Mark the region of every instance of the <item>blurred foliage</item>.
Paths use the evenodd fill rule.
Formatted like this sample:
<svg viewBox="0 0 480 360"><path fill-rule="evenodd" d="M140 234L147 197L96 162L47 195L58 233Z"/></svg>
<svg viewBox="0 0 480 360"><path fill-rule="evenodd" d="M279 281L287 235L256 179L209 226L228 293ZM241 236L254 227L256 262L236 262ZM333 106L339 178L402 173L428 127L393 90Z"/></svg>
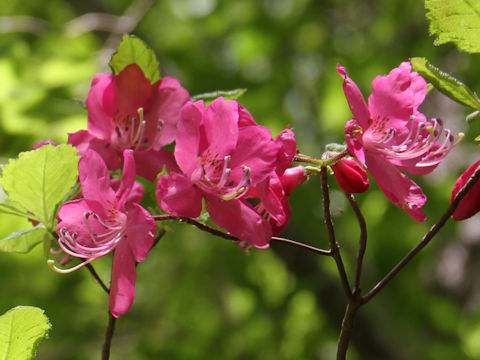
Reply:
<svg viewBox="0 0 480 360"><path fill-rule="evenodd" d="M269 126L275 134L288 125L294 127L300 152L318 157L326 143L343 141L343 125L351 116L334 66L340 62L368 97L371 80L413 56L424 57L479 92L480 86L479 58L458 51L453 45L433 46L422 2L414 0L373 1L361 0L174 0L144 1L121 0L75 1L8 0L0 8L0 156L5 162L44 138L65 143L67 134L86 127L86 111L82 105L95 72L108 71L109 56L121 38L111 16L130 14L137 5L146 8L133 32L155 50L160 62L162 76L176 76L192 95L221 90L248 88L240 100L260 124ZM333 261L283 244L273 244L270 250L252 250L248 256L228 241L212 237L186 225L169 224L170 230L138 268L137 294L132 310L118 321L112 348L112 359L333 359L345 302ZM480 359L480 285L475 274L480 270L479 217L456 225L452 223L371 302L358 313L348 359ZM38 348L38 359L98 359L107 321L108 299L85 269L65 276L54 273L47 267L40 246L27 255L0 254L1 287L0 314L17 305L34 305L44 309L53 326L48 338ZM464 109L433 89L422 108L429 117L441 117L454 132L464 131L467 137L432 175L416 178L429 198L425 210L429 218L425 224L414 223L405 213L390 204L376 186L357 198L367 220L369 236L362 289L369 290L420 238L447 207L455 177L479 156L472 139L480 132L478 121L467 126ZM322 216L319 178L313 177L291 195L292 221L283 236L321 247L328 247ZM337 231L348 273L352 275L359 232L356 220L342 193L332 181L332 206ZM0 216L1 238L23 225L24 219L4 215ZM103 279L108 279L111 259L97 259L94 264ZM99 22L84 15L93 13L110 14Z"/></svg>

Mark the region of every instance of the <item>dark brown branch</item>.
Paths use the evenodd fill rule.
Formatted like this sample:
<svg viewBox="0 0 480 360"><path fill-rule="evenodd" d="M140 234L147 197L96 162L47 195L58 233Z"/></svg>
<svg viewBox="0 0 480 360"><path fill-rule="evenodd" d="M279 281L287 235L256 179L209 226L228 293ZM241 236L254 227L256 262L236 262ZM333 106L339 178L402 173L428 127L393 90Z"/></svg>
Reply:
<svg viewBox="0 0 480 360"><path fill-rule="evenodd" d="M169 215L158 215L153 217L157 221L174 220L188 223L195 226L201 230L223 238L228 240L241 241L238 238L229 234L216 229L194 219L186 217L181 217ZM271 241L281 242L300 247L305 249L316 253L322 255L331 256L331 251L327 250L321 249L292 240L278 237L272 237Z"/></svg>
<svg viewBox="0 0 480 360"><path fill-rule="evenodd" d="M113 336L115 328L116 321L117 319L112 315L110 311L109 312L109 318L102 350L102 360L108 360L110 356L111 341L112 341Z"/></svg>
<svg viewBox="0 0 480 360"><path fill-rule="evenodd" d="M341 330L338 342L337 351L337 360L345 360L351 334L353 329L354 319L358 309L361 306L360 303L354 301L350 301L347 305L342 323Z"/></svg>
<svg viewBox="0 0 480 360"><path fill-rule="evenodd" d="M341 256L338 243L336 241L335 237L335 233L330 211L330 201L328 184L327 169L326 167L322 167L321 170L321 176L320 174L322 188L323 198L323 203L325 222L327 228L331 250L332 256L336 263L337 267L345 293L350 300L353 298L349 282Z"/></svg>
<svg viewBox="0 0 480 360"><path fill-rule="evenodd" d="M108 294L110 293L110 289L107 287L98 274L91 263L89 263L84 266L89 270L89 271L94 278L99 284L106 293Z"/></svg>
<svg viewBox="0 0 480 360"><path fill-rule="evenodd" d="M367 229L365 220L356 201L354 196L351 194L345 194L350 203L354 211L356 216L359 223L360 231L360 238L359 245L356 262L355 280L353 292L355 294L359 294L361 290L360 286L360 282L362 269L363 260L366 249L367 241Z"/></svg>
<svg viewBox="0 0 480 360"><path fill-rule="evenodd" d="M366 294L362 299L362 304L366 303L372 299L389 281L393 279L414 256L424 248L443 226L454 212L460 202L468 192L477 182L480 178L480 167L479 167L465 185L448 207L446 211L424 236L418 245L409 252L389 273Z"/></svg>

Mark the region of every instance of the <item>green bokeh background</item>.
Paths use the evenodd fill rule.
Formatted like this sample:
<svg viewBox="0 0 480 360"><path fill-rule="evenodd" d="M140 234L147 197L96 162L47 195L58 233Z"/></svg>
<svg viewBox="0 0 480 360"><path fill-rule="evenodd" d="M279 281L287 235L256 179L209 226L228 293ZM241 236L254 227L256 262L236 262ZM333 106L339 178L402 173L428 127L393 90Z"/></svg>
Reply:
<svg viewBox="0 0 480 360"><path fill-rule="evenodd" d="M192 95L220 89L248 88L248 92L240 99L259 123L270 127L274 135L288 125L294 128L300 152L319 157L325 144L343 141L343 125L351 116L334 66L341 62L367 96L372 79L414 56L423 56L476 89L480 89L479 56L462 53L450 45L434 47L421 0L368 1L364 0L161 0L157 1L105 0L8 0L0 5L0 155L2 162L46 138L65 143L68 133L86 128L86 111L82 106L95 72L108 71L109 48L115 47L120 36L107 31L89 31L88 13L129 14L132 6L149 8L132 32L146 41L158 54L162 74L177 77ZM247 255L227 240L213 237L187 225L169 224L171 230L138 268L137 294L132 310L118 321L112 348L112 359L334 359L337 339L345 302L333 261L283 244L273 244L269 250L253 250ZM348 359L480 359L480 283L476 278L480 269L479 216L461 224L448 223L440 234L394 281L358 313ZM27 255L0 254L0 314L17 305L34 305L44 309L53 326L49 338L40 344L37 359L99 359L107 317L108 299L85 269L66 276L50 271L39 247ZM466 131L466 138L431 175L415 178L430 199L424 208L429 220L420 225L389 203L374 184L368 192L357 197L367 220L369 237L362 288L370 289L421 237L447 207L454 180L464 168L478 159L478 151L472 139L480 133L480 126L465 124L466 110L433 90L421 109L430 117L441 117L454 132ZM323 224L319 179L312 176L308 182L297 189L291 197L292 221L283 236L324 248L329 245ZM335 182L331 181L334 220L348 271L352 275L359 232L355 217ZM27 225L23 219L1 215L0 236ZM111 259L107 257L93 263L102 277L108 280ZM101 26L109 25L104 17Z"/></svg>

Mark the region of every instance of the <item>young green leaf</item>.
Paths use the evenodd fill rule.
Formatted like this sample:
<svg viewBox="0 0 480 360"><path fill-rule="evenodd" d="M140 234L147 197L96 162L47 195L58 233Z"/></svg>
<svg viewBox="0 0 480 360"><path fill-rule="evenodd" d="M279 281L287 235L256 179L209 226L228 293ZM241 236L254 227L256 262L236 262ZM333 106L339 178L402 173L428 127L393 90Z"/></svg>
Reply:
<svg viewBox="0 0 480 360"><path fill-rule="evenodd" d="M149 47L140 39L132 35L124 35L116 51L113 55L109 64L114 74L117 75L130 64L136 64L141 68L145 75L150 81L152 84L160 80L159 63L153 50Z"/></svg>
<svg viewBox="0 0 480 360"><path fill-rule="evenodd" d="M32 151L20 153L19 158L11 161L3 168L0 184L8 195L8 202L13 206L26 212L31 213L33 218L43 223L49 231L54 231L55 208L64 198L76 183L78 176L78 159L77 150L69 145L53 146L49 144Z"/></svg>
<svg viewBox="0 0 480 360"><path fill-rule="evenodd" d="M0 358L4 360L29 360L34 358L36 352L36 348L40 340L47 336L48 331L51 329L51 325L43 310L35 307L27 306L18 306L8 311L0 317Z"/></svg>
<svg viewBox="0 0 480 360"><path fill-rule="evenodd" d="M31 250L38 244L44 241L48 235L47 231L43 224L40 224L35 227L21 230L12 233L8 236L0 240L0 252L21 253L27 253Z"/></svg>
<svg viewBox="0 0 480 360"><path fill-rule="evenodd" d="M480 100L474 91L473 91L464 84L449 74L442 71L431 64L424 58L417 58L419 57L410 59L413 70L417 71L426 81L432 84L440 91L452 99L462 104L475 109L480 109Z"/></svg>
<svg viewBox="0 0 480 360"><path fill-rule="evenodd" d="M476 53L480 52L480 2L473 0L425 0L425 6L427 10L426 16L430 23L430 32L438 37L435 42L436 46L442 44L449 42L454 42L458 48L470 53Z"/></svg>
<svg viewBox="0 0 480 360"><path fill-rule="evenodd" d="M242 96L242 95L248 90L244 88L240 88L238 89L230 90L226 91L220 90L212 92L204 93L193 96L191 100L194 102L195 101L200 100L204 100L207 104L216 98L221 96L225 98L225 100L235 100Z"/></svg>

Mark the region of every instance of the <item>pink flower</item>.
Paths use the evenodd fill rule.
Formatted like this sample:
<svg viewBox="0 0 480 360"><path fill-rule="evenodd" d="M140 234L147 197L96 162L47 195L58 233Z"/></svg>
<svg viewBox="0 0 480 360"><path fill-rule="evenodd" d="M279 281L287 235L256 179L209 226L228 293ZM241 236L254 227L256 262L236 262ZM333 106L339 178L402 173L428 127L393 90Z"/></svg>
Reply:
<svg viewBox="0 0 480 360"><path fill-rule="evenodd" d="M364 192L368 189L369 185L369 181L368 176L364 168L355 161L350 159L343 158L331 165L335 177L340 186L345 193L360 193Z"/></svg>
<svg viewBox="0 0 480 360"><path fill-rule="evenodd" d="M189 94L175 78L165 77L153 84L147 79L138 65L130 64L116 76L110 73L99 73L94 78L86 102L88 110L88 131L84 130L69 135L69 143L77 147L82 156L88 148L98 152L104 159L109 170L116 170L121 166L122 154L124 149L133 149L138 173L152 182L165 165L169 168L175 168L174 161L172 154L161 148L175 140L180 109L189 100Z"/></svg>
<svg viewBox="0 0 480 360"><path fill-rule="evenodd" d="M135 164L132 150L124 150L124 165L121 183L117 183L111 180L107 167L101 157L92 150L87 150L79 163L79 178L82 189L83 199L70 201L62 205L58 213L59 222L57 230L59 238L58 242L62 250L68 255L84 259L82 263L71 269L56 271L70 272L96 259L114 251L110 297L110 312L116 317L126 313L133 302L135 290L136 270L136 262L140 262L145 259L153 243L156 226L154 219L144 208L134 201L139 199L141 192L135 184Z"/></svg>
<svg viewBox="0 0 480 360"><path fill-rule="evenodd" d="M268 187L259 193L260 202L255 207L258 213L263 214L266 219L270 222L273 236L277 236L282 233L288 224L290 219L291 211L289 201L289 197L292 191L299 185L306 181L307 177L304 168L301 166L296 166L285 170L281 176L274 174L271 175L268 181ZM257 190L261 189L260 185Z"/></svg>
<svg viewBox="0 0 480 360"><path fill-rule="evenodd" d="M426 217L421 209L427 199L419 186L400 171L413 175L426 174L432 171L454 146L454 139L449 130L444 130L440 120L434 119L430 122L417 110L427 94L427 83L418 73L412 71L410 63L405 62L385 76L377 76L372 83L373 91L369 98L367 105L357 85L348 77L344 68L337 65L337 70L344 80L343 89L354 117L345 125L345 135L349 153L356 157L370 172L383 192L392 203L403 209L413 218L418 221L424 221Z"/></svg>
<svg viewBox="0 0 480 360"><path fill-rule="evenodd" d="M477 182L469 191L465 196L460 202L452 215L452 218L457 221L464 220L471 217L480 211L480 182ZM480 165L480 161L478 161L468 168L457 180L452 191L451 200L452 202L454 199L467 182L473 175L477 169Z"/></svg>
<svg viewBox="0 0 480 360"><path fill-rule="evenodd" d="M174 154L181 173L172 172L161 177L157 185L156 194L159 204L167 212L175 216L198 217L202 209L202 197L213 222L219 226L228 230L232 235L257 247L267 247L272 233L269 221L246 200L255 187L268 179L275 171L280 158L283 167L286 162L285 155L279 150L283 147L278 142L272 139L270 131L266 128L257 124L247 110L236 101L217 98L207 108L202 101L186 104L182 109L178 128L178 132ZM292 144L287 139L285 143ZM264 183L265 188L269 187Z"/></svg>

